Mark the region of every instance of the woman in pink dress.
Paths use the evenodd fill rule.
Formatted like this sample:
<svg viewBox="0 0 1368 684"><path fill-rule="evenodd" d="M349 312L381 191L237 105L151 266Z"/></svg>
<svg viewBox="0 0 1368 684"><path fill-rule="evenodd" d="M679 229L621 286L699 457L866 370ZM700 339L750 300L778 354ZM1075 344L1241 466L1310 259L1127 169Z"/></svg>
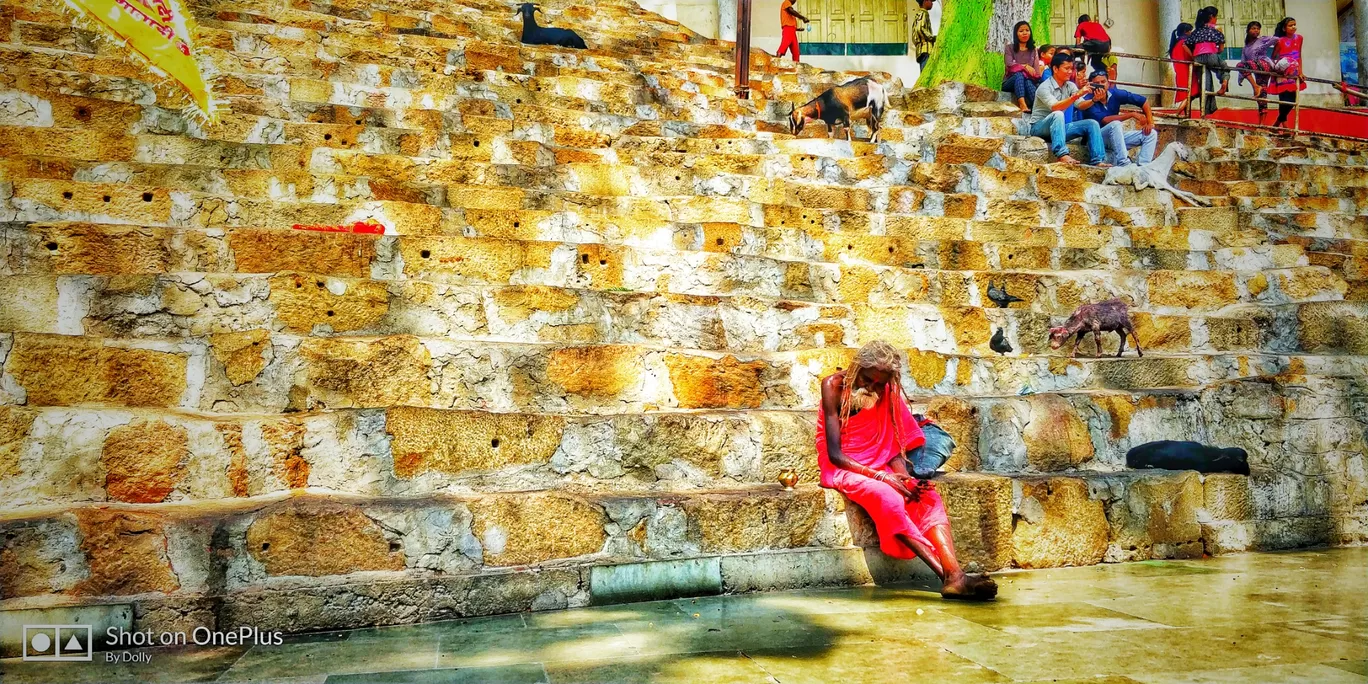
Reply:
<svg viewBox="0 0 1368 684"><path fill-rule="evenodd" d="M1302 36L1297 34L1297 24L1294 18L1286 17L1277 24L1274 35L1277 40L1274 44L1272 56L1273 70L1278 75L1273 77L1266 89L1268 93L1277 95L1280 101L1278 117L1274 125L1283 126L1293 109L1299 91L1308 87L1301 71L1301 53L1303 42Z"/></svg>
<svg viewBox="0 0 1368 684"><path fill-rule="evenodd" d="M925 444L925 439L905 400L899 379L902 371L902 355L885 341L874 341L861 348L850 368L822 379L822 401L816 436L822 487L836 489L865 510L874 521L882 552L899 559L921 558L942 580L941 595L947 598L990 599L996 595L997 585L985 575L966 575L956 557L949 521L941 498L929 481L919 481L910 474L904 453Z"/></svg>

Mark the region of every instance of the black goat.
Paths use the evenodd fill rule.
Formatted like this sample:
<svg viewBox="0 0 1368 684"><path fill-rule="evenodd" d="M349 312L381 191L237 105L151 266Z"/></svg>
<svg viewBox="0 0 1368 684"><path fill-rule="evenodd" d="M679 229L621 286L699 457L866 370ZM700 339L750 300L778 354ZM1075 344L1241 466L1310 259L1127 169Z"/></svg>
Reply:
<svg viewBox="0 0 1368 684"><path fill-rule="evenodd" d="M566 29L538 26L535 20L534 12L541 11L532 3L521 3L514 17L521 16L523 20L523 28L520 40L523 44L546 45L554 45L571 48L586 49L586 42L572 30Z"/></svg>

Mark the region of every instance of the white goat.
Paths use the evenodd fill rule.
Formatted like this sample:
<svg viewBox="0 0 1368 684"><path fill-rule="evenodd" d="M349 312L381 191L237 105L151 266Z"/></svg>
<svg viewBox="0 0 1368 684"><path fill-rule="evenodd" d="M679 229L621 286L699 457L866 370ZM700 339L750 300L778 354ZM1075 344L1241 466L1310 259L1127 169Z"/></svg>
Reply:
<svg viewBox="0 0 1368 684"><path fill-rule="evenodd" d="M1189 193L1177 189L1170 185L1167 179L1174 164L1177 159L1187 160L1190 155L1188 148L1181 143L1173 142L1166 146L1163 152L1148 164L1141 165L1137 164L1108 168L1103 183L1109 185L1132 185L1137 191L1151 187L1161 190L1165 190L1193 205L1210 206L1208 202Z"/></svg>

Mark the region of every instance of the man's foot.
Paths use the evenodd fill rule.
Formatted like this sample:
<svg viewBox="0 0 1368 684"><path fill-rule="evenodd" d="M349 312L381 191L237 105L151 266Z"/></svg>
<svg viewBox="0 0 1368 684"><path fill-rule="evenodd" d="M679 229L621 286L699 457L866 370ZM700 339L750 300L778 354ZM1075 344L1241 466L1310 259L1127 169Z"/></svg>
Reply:
<svg viewBox="0 0 1368 684"><path fill-rule="evenodd" d="M940 592L943 598L963 600L989 600L995 597L998 589L996 583L986 575L969 575L961 573L961 574L948 580L944 583Z"/></svg>
<svg viewBox="0 0 1368 684"><path fill-rule="evenodd" d="M1110 168L1114 165L1106 162L1101 161L1097 162L1093 162L1088 165L1092 166L1099 168Z"/></svg>
<svg viewBox="0 0 1368 684"><path fill-rule="evenodd" d="M1071 156L1066 154L1067 155L1060 156L1057 160L1058 163L1062 163L1068 165L1080 165L1080 162Z"/></svg>

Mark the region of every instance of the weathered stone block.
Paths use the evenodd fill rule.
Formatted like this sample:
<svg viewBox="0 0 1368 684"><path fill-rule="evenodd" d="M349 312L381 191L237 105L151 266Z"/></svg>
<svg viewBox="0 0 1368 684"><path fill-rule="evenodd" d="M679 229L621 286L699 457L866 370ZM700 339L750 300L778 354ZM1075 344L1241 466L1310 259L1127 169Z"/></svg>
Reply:
<svg viewBox="0 0 1368 684"><path fill-rule="evenodd" d="M51 333L61 332L58 317L58 294L57 279L45 276L29 277L11 275L0 279L0 330Z"/></svg>
<svg viewBox="0 0 1368 684"><path fill-rule="evenodd" d="M1340 302L1312 302L1301 305L1298 309L1298 334L1301 348L1310 352L1338 352L1361 355L1368 354L1368 312L1362 305Z"/></svg>
<svg viewBox="0 0 1368 684"><path fill-rule="evenodd" d="M1200 476L1194 472L1148 472L1144 473L1125 473L1099 478L1091 483L1094 491L1107 501L1107 517L1112 530L1105 561L1120 562L1153 558L1187 558L1200 557L1202 549L1198 512L1203 504L1203 492Z"/></svg>
<svg viewBox="0 0 1368 684"><path fill-rule="evenodd" d="M554 243L444 237L408 237L400 241L399 249L404 261L406 274L410 277L421 278L438 276L459 281L498 284L508 284L512 275L525 268L545 268L551 266L551 255L558 245Z"/></svg>
<svg viewBox="0 0 1368 684"><path fill-rule="evenodd" d="M687 499L683 504L687 513L690 537L698 540L704 553L748 551L772 548L795 548L808 545L816 525L824 510L824 498L820 489L803 487L792 492L774 491L752 491L741 494L707 494Z"/></svg>
<svg viewBox="0 0 1368 684"><path fill-rule="evenodd" d="M564 419L556 416L453 411L411 407L393 407L386 412L386 430L392 436L391 449L394 456L394 472L397 477L409 478L431 471L453 474L495 469L507 466L548 462L559 446L564 427Z"/></svg>
<svg viewBox="0 0 1368 684"><path fill-rule="evenodd" d="M20 458L26 438L37 415L36 411L20 407L0 406L0 479L16 477L20 474Z"/></svg>
<svg viewBox="0 0 1368 684"><path fill-rule="evenodd" d="M1107 551L1109 528L1102 502L1089 497L1086 481L1074 478L1054 477L1021 479L1016 483L1019 488L1013 537L1013 560L1018 567L1037 568L1095 564L1102 561Z"/></svg>
<svg viewBox="0 0 1368 684"><path fill-rule="evenodd" d="M99 340L91 338L17 334L6 368L26 391L29 405L75 405L93 402L105 402L134 407L175 406L186 386L186 359L184 355L143 349L104 346Z"/></svg>
<svg viewBox="0 0 1368 684"><path fill-rule="evenodd" d="M636 383L642 371L639 349L630 346L608 345L602 346L561 348L551 351L547 359L546 373L548 379L569 393L587 396L614 397Z"/></svg>
<svg viewBox="0 0 1368 684"><path fill-rule="evenodd" d="M512 325L527 319L535 312L542 311L559 313L573 310L582 300L577 292L560 288L537 286L516 286L496 290L493 294L498 316L504 323Z"/></svg>
<svg viewBox="0 0 1368 684"><path fill-rule="evenodd" d="M238 271L248 273L273 273L281 271L299 271L357 277L368 277L376 252L377 236L351 233L329 233L323 234L300 231L237 229L228 231L227 240L235 258Z"/></svg>
<svg viewBox="0 0 1368 684"><path fill-rule="evenodd" d="M265 329L255 329L242 332L220 333L209 337L210 350L216 360L224 367L226 376L235 387L252 381L264 370L274 356L270 342L270 331Z"/></svg>
<svg viewBox="0 0 1368 684"><path fill-rule="evenodd" d="M1030 416L1023 433L1028 462L1035 469L1048 472L1069 469L1092 459L1095 452L1086 424L1069 401L1059 395L1038 395L1029 400Z"/></svg>
<svg viewBox="0 0 1368 684"><path fill-rule="evenodd" d="M350 407L385 407L403 405L427 405L430 395L428 375L431 359L429 352L415 337L394 336L362 341L306 337L298 350L305 363L307 389L312 399L331 408Z"/></svg>
<svg viewBox="0 0 1368 684"><path fill-rule="evenodd" d="M600 552L607 537L603 528L607 519L602 509L578 498L556 493L487 495L471 503L474 533L483 542L485 562L490 565L515 565L532 564L562 558L570 558Z"/></svg>
<svg viewBox="0 0 1368 684"><path fill-rule="evenodd" d="M817 483L820 475L814 453L816 422L815 416L802 414L757 412L752 414L752 422L760 440L761 480L768 483L777 482L779 473L786 468L792 469L798 473L800 483Z"/></svg>
<svg viewBox="0 0 1368 684"><path fill-rule="evenodd" d="M661 414L616 421L615 441L621 452L622 467L630 469L644 469L666 479L670 477L661 467L670 464L685 464L687 469L697 468L708 476L727 476L744 480L756 480L759 463L755 462L755 451L749 447L750 425L743 418L708 415ZM788 445L790 449L801 449L801 445Z"/></svg>
<svg viewBox="0 0 1368 684"><path fill-rule="evenodd" d="M188 436L185 428L162 421L136 421L131 424L113 429L106 435L101 455L101 463L105 471L105 491L111 499L132 503L158 503L164 501L184 475L189 452Z"/></svg>
<svg viewBox="0 0 1368 684"><path fill-rule="evenodd" d="M173 592L180 588L181 582L172 568L167 554L168 540L161 521L156 515L92 508L77 510L76 516L81 537L81 547L85 554L90 574L73 588L73 593L94 596Z"/></svg>
<svg viewBox="0 0 1368 684"><path fill-rule="evenodd" d="M966 164L983 165L1002 151L1003 140L999 138L988 138L967 136L953 133L943 137L936 149L936 163L953 165Z"/></svg>
<svg viewBox="0 0 1368 684"><path fill-rule="evenodd" d="M87 568L79 543L79 536L75 525L65 519L41 519L7 524L0 528L0 598L6 599L27 596L43 596L69 591L86 576Z"/></svg>
<svg viewBox="0 0 1368 684"><path fill-rule="evenodd" d="M665 358L676 398L681 408L757 408L766 401L762 378L767 365L762 361L741 362L731 354L716 360L708 357L679 354L667 354Z"/></svg>
<svg viewBox="0 0 1368 684"><path fill-rule="evenodd" d="M274 575L322 576L344 574L366 570L403 570L404 560L398 542L390 542L379 524L354 507L329 504L308 504L281 507L266 511L248 526L244 541L247 552L265 567L267 574Z"/></svg>
<svg viewBox="0 0 1368 684"><path fill-rule="evenodd" d="M270 301L275 306L277 315L289 330L304 334L310 334L316 326L326 326L334 332L341 332L372 328L389 310L389 296L385 283L369 280L349 280L287 272L270 279Z"/></svg>
<svg viewBox="0 0 1368 684"><path fill-rule="evenodd" d="M1147 282L1149 300L1152 305L1198 310L1217 309L1239 301L1234 272L1216 271L1155 271L1148 275Z"/></svg>
<svg viewBox="0 0 1368 684"><path fill-rule="evenodd" d="M947 475L936 481L936 487L942 498L951 521L957 553L964 562L977 561L990 571L1011 565L1013 552L1012 481L1007 477L965 473Z"/></svg>
<svg viewBox="0 0 1368 684"><path fill-rule="evenodd" d="M1202 521L1245 521L1253 519L1255 512L1250 480L1248 476L1228 473L1213 473L1203 476L1203 505L1205 513Z"/></svg>

